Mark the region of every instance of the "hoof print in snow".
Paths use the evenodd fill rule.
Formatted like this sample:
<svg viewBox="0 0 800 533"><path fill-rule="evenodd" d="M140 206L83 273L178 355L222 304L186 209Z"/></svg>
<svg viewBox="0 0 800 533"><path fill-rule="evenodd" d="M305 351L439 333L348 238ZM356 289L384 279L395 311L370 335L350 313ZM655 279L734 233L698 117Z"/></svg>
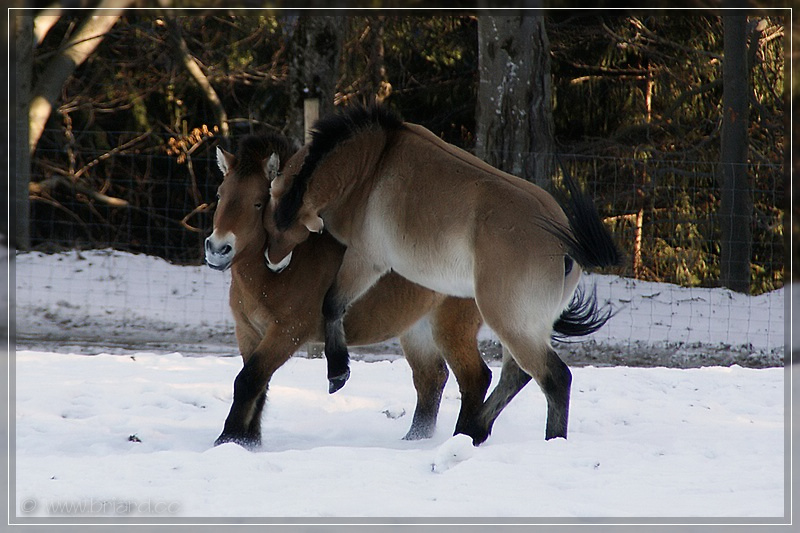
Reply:
<svg viewBox="0 0 800 533"><path fill-rule="evenodd" d="M405 409L401 407L402 408L388 408L382 411L385 416L390 419L398 419L404 416L406 413Z"/></svg>

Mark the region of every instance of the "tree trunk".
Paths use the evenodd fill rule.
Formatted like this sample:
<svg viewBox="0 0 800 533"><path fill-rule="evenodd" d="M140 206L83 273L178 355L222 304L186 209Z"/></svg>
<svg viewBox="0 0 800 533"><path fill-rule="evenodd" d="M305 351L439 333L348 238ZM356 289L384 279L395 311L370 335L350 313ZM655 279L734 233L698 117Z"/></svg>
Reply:
<svg viewBox="0 0 800 533"><path fill-rule="evenodd" d="M750 289L750 266L752 242L752 224L753 203L747 163L748 153L749 93L749 75L747 67L747 17L743 15L724 15L723 72L723 108L720 163L721 202L719 212L721 232L721 285L738 292L748 293Z"/></svg>
<svg viewBox="0 0 800 533"><path fill-rule="evenodd" d="M375 101L379 103L383 102L391 95L392 87L388 80L386 69L385 56L384 31L385 25L385 16L368 17L368 22L371 28L371 36L369 64L369 80L371 91L371 95L374 95Z"/></svg>
<svg viewBox="0 0 800 533"><path fill-rule="evenodd" d="M37 46L42 44L42 42L52 27L57 23L61 16L62 12L61 8L48 8L37 14L33 23L34 25L34 37Z"/></svg>
<svg viewBox="0 0 800 533"><path fill-rule="evenodd" d="M54 106L60 95L64 84L77 67L87 59L100 43L106 34L113 26L122 14L122 8L130 4L132 0L124 2L125 6L120 6L120 1L110 1L101 3L100 7L107 5L120 8L119 12L115 10L109 11L99 9L85 21L81 27L64 46L59 54L52 59L38 81L30 101L29 116L30 129L29 148L30 154L34 151Z"/></svg>
<svg viewBox="0 0 800 533"><path fill-rule="evenodd" d="M15 148L15 176L13 184L13 207L15 216L11 219L13 224L7 233L13 247L18 250L24 250L30 248L29 195L29 186L31 170L30 162L28 108L31 89L33 61L33 42L34 37L33 18L28 15L17 15L15 19L16 25L16 36L15 51L16 67Z"/></svg>
<svg viewBox="0 0 800 533"><path fill-rule="evenodd" d="M339 17L301 16L296 19L289 40L290 60L289 83L289 107L287 119L287 135L291 138L300 140L305 138L304 115L304 100L310 98L319 98L319 116L325 116L334 110L334 98L340 70L339 66L340 52L342 46L344 21Z"/></svg>
<svg viewBox="0 0 800 533"><path fill-rule="evenodd" d="M543 186L549 186L553 167L553 129L549 45L542 16L524 15L506 17L482 16L478 17L479 61L479 75L477 126L475 151L477 155L493 166Z"/></svg>

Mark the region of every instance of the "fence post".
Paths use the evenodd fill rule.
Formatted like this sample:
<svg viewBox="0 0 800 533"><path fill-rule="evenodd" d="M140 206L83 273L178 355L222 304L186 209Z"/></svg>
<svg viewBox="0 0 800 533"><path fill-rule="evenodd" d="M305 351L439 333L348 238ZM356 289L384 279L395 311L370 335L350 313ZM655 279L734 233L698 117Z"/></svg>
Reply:
<svg viewBox="0 0 800 533"><path fill-rule="evenodd" d="M720 255L720 284L736 292L749 293L751 272L753 200L747 165L748 151L749 75L746 57L747 45L747 17L743 15L727 15L723 17L724 23L723 50L723 112L720 153L720 182L721 196L719 214L721 232Z"/></svg>
<svg viewBox="0 0 800 533"><path fill-rule="evenodd" d="M311 138L311 133L310 128L319 117L320 107L320 102L318 98L308 98L304 100L304 143L310 142Z"/></svg>

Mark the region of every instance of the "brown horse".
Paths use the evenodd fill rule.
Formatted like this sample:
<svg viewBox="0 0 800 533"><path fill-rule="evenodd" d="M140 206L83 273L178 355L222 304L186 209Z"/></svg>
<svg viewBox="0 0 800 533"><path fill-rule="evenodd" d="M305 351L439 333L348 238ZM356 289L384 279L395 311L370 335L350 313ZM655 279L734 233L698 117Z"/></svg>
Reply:
<svg viewBox="0 0 800 533"><path fill-rule="evenodd" d="M287 161L294 149L283 136L270 135L244 137L235 157L218 148L218 163L224 178L218 190L218 202L214 218L214 231L205 242L206 264L217 270L231 269L230 305L235 321L235 333L245 365L234 381L233 404L216 444L233 441L248 447L257 446L261 440L261 416L271 375L305 342L323 340L322 302L340 267L346 249L327 234L315 235L294 250L292 264L279 276L265 266L264 254L267 235L263 222L272 220L267 172L277 160ZM425 289L394 274L388 274L352 306L343 321L347 342L355 345L370 344L398 336L413 374L413 381L417 391L417 405L406 439L428 438L433 434L449 365L456 377L461 391L461 407L455 432L477 435L476 445L489 435L490 425L481 430L477 418L492 375L478 352L476 336L482 322L473 300L450 297ZM509 400L525 382L508 383Z"/></svg>
<svg viewBox="0 0 800 533"><path fill-rule="evenodd" d="M317 122L312 140L287 162L283 174L274 178L270 200L275 212L275 227L270 229L267 262L272 267L289 265L291 251L311 233L326 229L347 248L336 279L324 301L326 353L329 359L329 376L342 382L348 377L346 339L342 331L342 318L349 305L372 287L387 272L392 271L431 290L457 297L474 298L484 320L495 332L515 362L540 385L547 399L548 412L545 438L566 437L571 373L549 344L555 325L568 311L582 268L606 266L619 262L619 253L590 200L569 184L570 200L566 214L551 195L530 182L501 172L468 153L446 143L421 126L406 123L383 106L367 108L355 107ZM578 321L585 331L601 326L609 316L598 316L596 307ZM490 419L504 392L489 400L481 417Z"/></svg>

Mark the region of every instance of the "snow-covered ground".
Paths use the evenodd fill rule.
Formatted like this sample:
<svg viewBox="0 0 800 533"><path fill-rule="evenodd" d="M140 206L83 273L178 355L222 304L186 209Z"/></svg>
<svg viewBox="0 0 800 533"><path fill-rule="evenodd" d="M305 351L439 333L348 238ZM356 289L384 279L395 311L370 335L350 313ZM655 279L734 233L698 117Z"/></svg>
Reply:
<svg viewBox="0 0 800 533"><path fill-rule="evenodd" d="M353 364L353 376L343 391L328 396L324 360L293 357L273 378L263 424L263 447L252 453L232 444L213 447L231 402L232 381L242 364L233 345L226 295L229 276L201 267L177 267L153 258L107 251L52 255L22 254L16 264L16 327L22 338L14 360L12 505L19 519L54 517L184 519L191 517L302 517L311 521L366 517L390 522L412 516L472 522L482 519L672 517L767 520L785 515L786 432L789 373L781 365L784 345L784 291L751 298L720 290L688 289L603 276L587 277L619 312L588 344L560 347L561 352L579 351L582 363L574 366L569 440L544 441L545 401L535 384L525 388L501 415L489 440L477 449L452 434L459 405L459 392L453 378L447 383L436 435L426 441L403 441L416 400L408 366L389 342ZM662 354L651 369L620 366L626 348L639 365L648 362L642 351ZM713 366L731 352L739 366ZM492 332L483 331L484 342L492 342ZM493 362L494 381L501 373Z"/></svg>
<svg viewBox="0 0 800 533"><path fill-rule="evenodd" d="M201 266L177 267L157 258L107 250L56 254L26 253L16 257L16 331L21 347L90 350L117 348L187 351L195 353L236 353L232 319L228 308L227 297L230 275ZM684 367L737 363L746 366L764 367L782 364L784 345L784 289L752 297L721 289L689 288L609 276L589 275L582 282L588 287L595 285L600 302L609 301L617 313L607 325L583 343L568 345L559 350L570 364L581 363ZM481 334L489 352L493 334L486 329ZM398 343L390 343L388 348L397 352ZM386 352L387 345L375 348Z"/></svg>
<svg viewBox="0 0 800 533"><path fill-rule="evenodd" d="M782 517L784 508L784 369L707 368L691 370L581 367L574 370L569 440L544 441L545 401L536 386L526 388L501 415L488 442L478 448L451 435L459 404L456 383L448 382L435 438L425 441L401 441L410 423L415 397L406 360L354 363L352 380L336 395L327 395L324 361L294 357L275 375L263 424L264 444L255 454L234 444L212 447L231 402L231 384L241 365L233 358L143 354L91 356L22 351L16 355L16 508L21 516L65 516L71 512L57 506L86 506L86 515L114 516L121 514L98 503L147 505L139 516L230 517L251 516L304 517Z"/></svg>

